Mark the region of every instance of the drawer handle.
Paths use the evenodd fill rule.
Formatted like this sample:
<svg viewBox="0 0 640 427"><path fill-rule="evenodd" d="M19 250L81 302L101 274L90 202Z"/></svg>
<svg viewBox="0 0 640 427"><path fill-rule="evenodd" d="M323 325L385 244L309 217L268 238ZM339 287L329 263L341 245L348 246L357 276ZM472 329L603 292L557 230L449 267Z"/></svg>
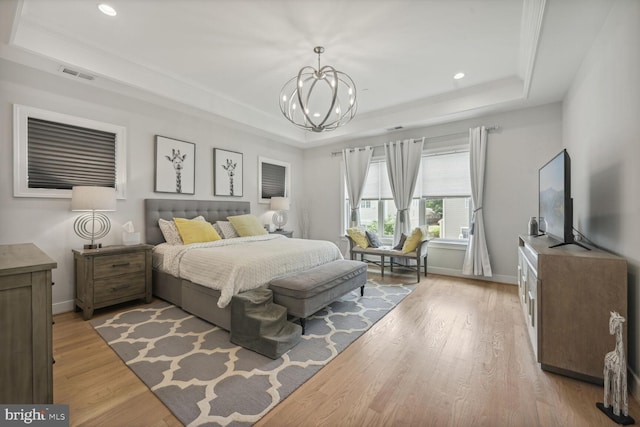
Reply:
<svg viewBox="0 0 640 427"><path fill-rule="evenodd" d="M129 286L128 284L125 284L121 285L112 287L112 290L115 291L116 291L128 288Z"/></svg>
<svg viewBox="0 0 640 427"><path fill-rule="evenodd" d="M130 265L130 262L123 262L125 263L112 264L112 267L119 267L126 266Z"/></svg>

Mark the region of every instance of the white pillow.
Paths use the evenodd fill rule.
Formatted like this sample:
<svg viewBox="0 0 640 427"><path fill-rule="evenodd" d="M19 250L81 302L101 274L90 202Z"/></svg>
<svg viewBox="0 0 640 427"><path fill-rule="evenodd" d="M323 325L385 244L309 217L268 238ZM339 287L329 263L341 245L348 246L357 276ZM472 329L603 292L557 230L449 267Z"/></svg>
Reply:
<svg viewBox="0 0 640 427"><path fill-rule="evenodd" d="M224 238L226 239L240 237L237 232L233 225L228 221L217 221L216 223L221 231Z"/></svg>
<svg viewBox="0 0 640 427"><path fill-rule="evenodd" d="M183 242L178 230L173 220L169 220L159 219L159 226L164 237L166 242L171 245L183 245ZM193 220L205 221L205 219L202 215L197 217L193 218Z"/></svg>

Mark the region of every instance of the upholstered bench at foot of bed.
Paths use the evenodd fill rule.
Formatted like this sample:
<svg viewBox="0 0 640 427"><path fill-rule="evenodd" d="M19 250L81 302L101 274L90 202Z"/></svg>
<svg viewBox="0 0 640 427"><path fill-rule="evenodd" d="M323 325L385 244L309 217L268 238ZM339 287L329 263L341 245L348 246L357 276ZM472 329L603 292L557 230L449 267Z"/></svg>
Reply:
<svg viewBox="0 0 640 427"><path fill-rule="evenodd" d="M269 286L273 292L274 303L287 307L288 314L299 318L303 335L305 331L305 319L309 316L330 304L349 292L360 287L362 297L367 279L367 266L365 262L348 260L337 260L332 262L318 266L309 270L292 274L272 280Z"/></svg>

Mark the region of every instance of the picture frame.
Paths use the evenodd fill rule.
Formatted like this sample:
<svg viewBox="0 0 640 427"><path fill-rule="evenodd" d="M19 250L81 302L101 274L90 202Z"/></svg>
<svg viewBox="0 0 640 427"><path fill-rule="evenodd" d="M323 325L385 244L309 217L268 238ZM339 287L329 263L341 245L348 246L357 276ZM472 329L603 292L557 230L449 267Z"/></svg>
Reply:
<svg viewBox="0 0 640 427"><path fill-rule="evenodd" d="M258 172L258 181L259 203L270 203L272 197L290 197L291 191L291 168L290 163L282 161L259 157Z"/></svg>
<svg viewBox="0 0 640 427"><path fill-rule="evenodd" d="M214 196L220 196L243 197L243 153L216 148L214 148L213 158L214 170Z"/></svg>
<svg viewBox="0 0 640 427"><path fill-rule="evenodd" d="M155 136L155 192L193 195L195 192L195 144L190 142L175 139L159 135Z"/></svg>

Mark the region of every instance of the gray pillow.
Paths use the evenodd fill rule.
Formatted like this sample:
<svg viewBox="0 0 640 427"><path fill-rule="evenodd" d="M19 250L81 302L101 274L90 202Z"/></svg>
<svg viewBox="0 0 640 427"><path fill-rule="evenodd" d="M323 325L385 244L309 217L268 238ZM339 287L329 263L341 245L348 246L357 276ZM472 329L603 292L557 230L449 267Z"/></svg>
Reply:
<svg viewBox="0 0 640 427"><path fill-rule="evenodd" d="M366 231L366 235L369 242L369 246L375 248L381 247L382 245L381 241L380 241L378 236L375 232Z"/></svg>
<svg viewBox="0 0 640 427"><path fill-rule="evenodd" d="M402 250L402 249L407 238L407 237L404 233L400 235L402 236L401 237L397 245L392 248L395 250Z"/></svg>

